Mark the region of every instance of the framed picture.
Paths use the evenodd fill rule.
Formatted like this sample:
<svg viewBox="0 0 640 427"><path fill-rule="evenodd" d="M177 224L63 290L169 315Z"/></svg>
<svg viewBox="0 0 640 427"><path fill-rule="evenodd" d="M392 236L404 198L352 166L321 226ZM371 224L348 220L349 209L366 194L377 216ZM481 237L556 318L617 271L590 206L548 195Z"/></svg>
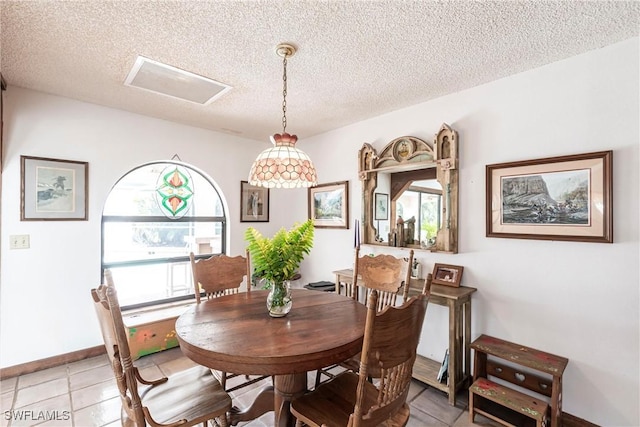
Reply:
<svg viewBox="0 0 640 427"><path fill-rule="evenodd" d="M88 178L88 162L35 157L21 156L21 220L87 220Z"/></svg>
<svg viewBox="0 0 640 427"><path fill-rule="evenodd" d="M375 193L374 198L374 207L375 205L374 214L374 220L388 220L388 194L382 193Z"/></svg>
<svg viewBox="0 0 640 427"><path fill-rule="evenodd" d="M612 151L590 153L490 165L486 165L486 237L494 237L613 243L612 206Z"/></svg>
<svg viewBox="0 0 640 427"><path fill-rule="evenodd" d="M349 228L348 202L348 181L337 182L317 185L308 189L308 212L309 218L313 220L315 228Z"/></svg>
<svg viewBox="0 0 640 427"><path fill-rule="evenodd" d="M459 287L463 271L463 267L455 265L441 264L435 263L432 275L432 284L436 284L454 287Z"/></svg>
<svg viewBox="0 0 640 427"><path fill-rule="evenodd" d="M269 189L267 188L250 185L247 181L241 181L241 204L240 209L241 213L240 220L242 222L269 222Z"/></svg>

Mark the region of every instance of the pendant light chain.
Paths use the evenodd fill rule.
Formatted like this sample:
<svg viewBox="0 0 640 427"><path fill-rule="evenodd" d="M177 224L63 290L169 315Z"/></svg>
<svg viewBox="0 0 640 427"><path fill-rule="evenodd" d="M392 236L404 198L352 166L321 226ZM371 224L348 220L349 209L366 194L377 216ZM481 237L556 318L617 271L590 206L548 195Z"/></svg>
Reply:
<svg viewBox="0 0 640 427"><path fill-rule="evenodd" d="M286 115L287 109L287 66L288 58L296 53L296 47L287 43L282 43L276 46L276 54L283 59L283 70L282 79L283 83L282 118L282 134L278 133L273 134L270 139L273 146L261 152L252 165L249 175L249 184L269 188L290 188L313 187L317 185L317 173L312 161L306 153L295 146L298 136L286 133L287 119Z"/></svg>
<svg viewBox="0 0 640 427"><path fill-rule="evenodd" d="M283 130L283 135L286 130L287 121L286 116L286 107L287 85L287 71L286 73L287 65L287 52L282 56L284 57L283 62L283 99L282 106L283 116L282 120Z"/></svg>

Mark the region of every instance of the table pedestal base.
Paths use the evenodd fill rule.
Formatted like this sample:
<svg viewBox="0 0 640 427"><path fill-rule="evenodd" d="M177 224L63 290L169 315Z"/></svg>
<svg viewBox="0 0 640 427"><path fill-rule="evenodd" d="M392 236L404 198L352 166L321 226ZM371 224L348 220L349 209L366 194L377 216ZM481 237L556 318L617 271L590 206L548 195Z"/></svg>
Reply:
<svg viewBox="0 0 640 427"><path fill-rule="evenodd" d="M275 392L274 398L275 416L275 425L279 427L295 427L295 417L291 414L290 407L292 400L303 395L307 390L307 372L295 374L276 375L274 380Z"/></svg>
<svg viewBox="0 0 640 427"><path fill-rule="evenodd" d="M256 419L265 413L273 410L274 406L274 387L270 385L263 387L250 407L242 411L238 408L234 406L230 413L230 422L233 427L242 421L248 421Z"/></svg>
<svg viewBox="0 0 640 427"><path fill-rule="evenodd" d="M274 411L275 426L280 427L295 427L295 420L290 411L291 400L303 395L307 390L307 373L297 373L299 374L276 375L274 378L274 386L264 386L258 394L250 407L242 411L235 407L231 410L230 417L231 425L235 426L242 421L248 421L256 419L265 413L270 411Z"/></svg>

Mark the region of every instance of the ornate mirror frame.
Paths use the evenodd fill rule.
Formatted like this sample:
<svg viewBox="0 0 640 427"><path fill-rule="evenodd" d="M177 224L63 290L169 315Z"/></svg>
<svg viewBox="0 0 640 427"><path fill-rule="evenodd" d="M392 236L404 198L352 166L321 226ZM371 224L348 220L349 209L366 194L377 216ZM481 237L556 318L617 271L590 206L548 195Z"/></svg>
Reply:
<svg viewBox="0 0 640 427"><path fill-rule="evenodd" d="M442 188L442 219L435 243L425 249L435 252L457 253L458 247L458 139L457 132L444 123L432 143L410 136L399 137L388 143L379 154L370 144L365 143L359 151L359 178L362 182L362 219L363 235L362 243L378 245L403 246L420 248L420 245L407 244L403 241L381 243L376 239L377 231L374 225L374 199L378 181L378 173L391 173L390 208L391 232L401 236L405 233L405 228L396 226L396 200L410 185L413 180L435 178Z"/></svg>

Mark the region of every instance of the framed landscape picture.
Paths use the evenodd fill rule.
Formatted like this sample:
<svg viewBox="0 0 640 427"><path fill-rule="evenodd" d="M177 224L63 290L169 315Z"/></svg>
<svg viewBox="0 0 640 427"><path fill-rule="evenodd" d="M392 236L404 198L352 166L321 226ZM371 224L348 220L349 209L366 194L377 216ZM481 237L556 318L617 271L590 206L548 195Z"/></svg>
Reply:
<svg viewBox="0 0 640 427"><path fill-rule="evenodd" d="M247 181L241 181L241 204L240 208L241 212L240 222L269 222L269 189L267 188L250 185Z"/></svg>
<svg viewBox="0 0 640 427"><path fill-rule="evenodd" d="M317 185L308 189L308 210L309 218L313 220L315 228L349 228L348 201L348 181L337 182Z"/></svg>
<svg viewBox="0 0 640 427"><path fill-rule="evenodd" d="M489 165L486 167L486 237L495 237L613 243L612 204L612 151L599 152Z"/></svg>
<svg viewBox="0 0 640 427"><path fill-rule="evenodd" d="M88 170L88 163L77 161L25 156L21 156L21 220L87 220Z"/></svg>

